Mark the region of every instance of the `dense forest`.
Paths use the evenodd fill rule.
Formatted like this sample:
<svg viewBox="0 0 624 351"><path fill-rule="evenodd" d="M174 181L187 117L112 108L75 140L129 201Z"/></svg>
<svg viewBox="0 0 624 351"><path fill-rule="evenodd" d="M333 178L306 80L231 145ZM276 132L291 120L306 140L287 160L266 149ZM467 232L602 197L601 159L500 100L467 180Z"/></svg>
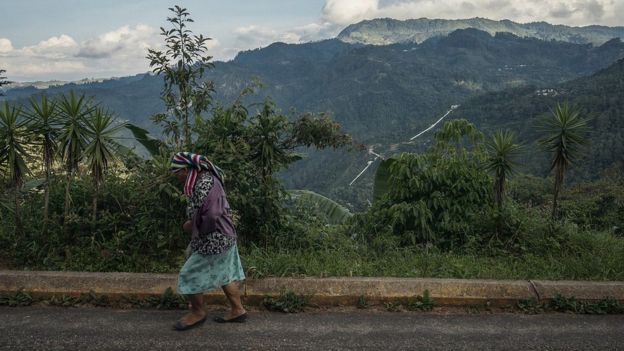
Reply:
<svg viewBox="0 0 624 351"><path fill-rule="evenodd" d="M467 101L457 110L457 115L467 118L485 131L493 131L500 128L512 130L517 133L518 138L529 145L530 151L526 153L524 160L526 167L524 171L542 176L547 174L548 166L543 161L547 155L540 153L536 142L540 127L539 120L550 113L555 103L564 101L577 107L590 120L589 124L591 129L588 151L573 172L573 178L577 180L590 180L600 178L604 172L612 167L621 167L624 159L624 75L624 60L620 60L613 65L590 76L543 88L532 86L486 94Z"/></svg>

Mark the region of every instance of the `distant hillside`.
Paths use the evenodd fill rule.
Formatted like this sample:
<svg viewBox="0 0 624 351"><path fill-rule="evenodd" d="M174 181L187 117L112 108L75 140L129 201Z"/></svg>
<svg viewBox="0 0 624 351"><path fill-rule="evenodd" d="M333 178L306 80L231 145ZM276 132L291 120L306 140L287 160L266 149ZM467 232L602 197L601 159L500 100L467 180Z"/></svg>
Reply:
<svg viewBox="0 0 624 351"><path fill-rule="evenodd" d="M347 43L354 43L380 45L386 45L398 43L420 43L432 37L445 36L454 31L460 29L472 28L484 31L492 35L498 32L508 32L520 37L530 37L549 41L554 40L581 44L590 43L596 45L600 45L614 38L624 38L624 27L589 26L583 27L572 27L561 25L554 25L544 22L537 22L522 24L507 20L496 21L483 18L477 18L454 20L421 18L402 21L393 19L377 19L364 21L348 26L338 35L338 39Z"/></svg>
<svg viewBox="0 0 624 351"><path fill-rule="evenodd" d="M593 179L599 177L601 172L615 163L624 161L624 58L611 66L598 72L591 76L547 87L526 87L485 94L465 102L457 112L456 116L464 117L477 124L477 126L489 132L499 128L506 128L516 132L519 140L527 144L529 148L524 157L527 171L544 175L548 171L549 157L538 148L536 141L540 136L536 128L540 120L551 113L552 107L558 102L567 102L580 108L584 116L590 118L591 134L589 135L591 142L586 155L571 171L574 179Z"/></svg>
<svg viewBox="0 0 624 351"><path fill-rule="evenodd" d="M624 56L624 44L619 40L612 40L600 46L524 38L507 33L492 35L474 28L454 31L449 36L432 38L420 44L413 43L378 46L345 43L335 39L303 44L275 43L265 48L240 53L233 61L216 63L215 69L209 72L208 78L214 81L217 91L216 102L230 103L254 77L260 78L267 88L247 101L258 102L270 95L285 112L295 107L298 111L328 111L358 142L376 146L375 150L385 154L392 152L398 143L415 134L433 122L451 105L460 104L479 95L519 87L547 88L603 69ZM151 114L162 111L163 105L159 98L162 87L162 77L143 74L99 83L73 84L41 90L32 88L10 89L8 99L25 99L33 93L55 94L75 90L93 97L122 117L157 132L157 128L148 120ZM308 152L309 157L282 174L288 187L310 189L347 202L362 204L369 191L372 172L368 173L352 187L347 186L370 158L364 153L337 151ZM450 117L462 117L458 112Z"/></svg>

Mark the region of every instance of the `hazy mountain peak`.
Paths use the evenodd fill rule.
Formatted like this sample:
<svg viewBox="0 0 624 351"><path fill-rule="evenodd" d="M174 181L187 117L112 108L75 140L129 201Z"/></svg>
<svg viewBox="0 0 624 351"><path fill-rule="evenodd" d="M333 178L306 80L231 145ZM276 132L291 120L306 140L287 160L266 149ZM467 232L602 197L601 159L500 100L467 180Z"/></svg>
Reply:
<svg viewBox="0 0 624 351"><path fill-rule="evenodd" d="M338 35L338 39L344 42L378 45L386 45L400 43L420 43L432 37L445 36L458 29L474 28L494 35L498 32L508 32L520 37L532 37L544 40L555 40L581 44L589 43L598 46L614 38L624 38L624 27L611 27L594 25L583 27L573 27L561 25L553 25L545 22L519 23L508 20L497 21L484 18L475 18L454 20L421 18L401 21L394 19L385 18L364 21L348 26Z"/></svg>

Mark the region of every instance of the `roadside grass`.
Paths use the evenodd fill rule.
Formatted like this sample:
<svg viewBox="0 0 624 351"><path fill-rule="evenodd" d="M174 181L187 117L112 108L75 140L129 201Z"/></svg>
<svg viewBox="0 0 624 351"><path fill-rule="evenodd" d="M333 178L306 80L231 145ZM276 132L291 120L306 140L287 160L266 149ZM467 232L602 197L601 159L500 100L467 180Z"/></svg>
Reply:
<svg viewBox="0 0 624 351"><path fill-rule="evenodd" d="M359 276L368 277L375 276L479 279L533 279L556 280L590 280L594 281L615 280L624 280L624 239L606 233L572 234L565 248L558 251L540 255L529 253L521 255L501 255L491 256L446 252L413 248L389 250L381 254L364 248L334 248L323 250L299 250L271 248L267 249L255 247L242 248L241 255L245 266L254 278L270 276L315 276L319 277L336 276Z"/></svg>

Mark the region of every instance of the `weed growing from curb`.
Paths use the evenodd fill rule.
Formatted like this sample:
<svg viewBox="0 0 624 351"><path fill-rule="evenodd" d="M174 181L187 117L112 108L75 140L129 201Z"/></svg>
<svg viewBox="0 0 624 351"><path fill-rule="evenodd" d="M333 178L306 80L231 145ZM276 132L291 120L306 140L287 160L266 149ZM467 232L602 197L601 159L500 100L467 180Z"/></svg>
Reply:
<svg viewBox="0 0 624 351"><path fill-rule="evenodd" d="M385 309L389 312L399 312L401 304L396 302L386 301L384 304Z"/></svg>
<svg viewBox="0 0 624 351"><path fill-rule="evenodd" d="M53 296L46 301L49 305L54 306L70 307L73 306L80 304L80 298L78 297L71 296L65 295L61 295L63 296Z"/></svg>
<svg viewBox="0 0 624 351"><path fill-rule="evenodd" d="M361 295L360 295L356 303L356 307L359 309L366 309L370 307L370 306L365 296Z"/></svg>
<svg viewBox="0 0 624 351"><path fill-rule="evenodd" d="M16 292L10 293L0 293L0 305L10 306L11 307L24 306L28 306L33 303L33 299L31 295L27 293L20 290Z"/></svg>
<svg viewBox="0 0 624 351"><path fill-rule="evenodd" d="M578 314L597 314L601 315L606 314L619 314L624 313L624 305L619 303L617 300L607 297L597 301L587 301L579 300L574 297L565 297L558 294L553 299L548 302L548 307L554 311L563 312L572 312Z"/></svg>
<svg viewBox="0 0 624 351"><path fill-rule="evenodd" d="M516 305L517 308L523 312L527 314L538 314L544 312L544 307L542 304L538 304L537 300L535 298L532 298L528 299L524 299L519 301Z"/></svg>
<svg viewBox="0 0 624 351"><path fill-rule="evenodd" d="M384 303L385 309L390 312L397 312L403 309L409 311L432 311L434 307L434 302L431 298L428 290L425 290L422 296L419 295L412 298L409 298L401 302L395 302L389 301Z"/></svg>
<svg viewBox="0 0 624 351"><path fill-rule="evenodd" d="M169 309L185 309L187 305L183 296L176 294L170 287L161 295L152 295L141 298L130 296L123 296L118 300L111 300L108 296L98 294L92 291L77 296L65 295L55 295L45 298L34 298L29 294L22 291L7 293L0 293L0 306L29 306L36 302L42 302L51 306L57 306L68 307L82 305L90 305L98 307L129 307L146 308Z"/></svg>
<svg viewBox="0 0 624 351"><path fill-rule="evenodd" d="M145 300L149 305L149 307L155 307L159 309L166 309L168 310L184 308L188 305L187 304L185 299L182 295L176 294L169 286L162 295L158 296L148 296Z"/></svg>
<svg viewBox="0 0 624 351"><path fill-rule="evenodd" d="M271 311L275 311L287 313L292 313L303 312L308 304L311 296L298 295L291 291L285 291L280 294L277 298L270 296L265 296L262 304L266 308Z"/></svg>
<svg viewBox="0 0 624 351"><path fill-rule="evenodd" d="M425 290L422 296L418 296L412 299L409 299L405 305L406 309L410 311L431 311L434 307L434 303L430 296L429 291Z"/></svg>
<svg viewBox="0 0 624 351"><path fill-rule="evenodd" d="M576 314L595 314L599 315L610 314L620 314L624 313L624 305L613 298L606 297L600 300L594 301L580 300L573 297L568 297L558 294L555 297L546 303L538 304L536 300L532 298L527 300L522 300L517 303L516 307L523 312L530 314L536 314L550 311L561 312L570 312Z"/></svg>

